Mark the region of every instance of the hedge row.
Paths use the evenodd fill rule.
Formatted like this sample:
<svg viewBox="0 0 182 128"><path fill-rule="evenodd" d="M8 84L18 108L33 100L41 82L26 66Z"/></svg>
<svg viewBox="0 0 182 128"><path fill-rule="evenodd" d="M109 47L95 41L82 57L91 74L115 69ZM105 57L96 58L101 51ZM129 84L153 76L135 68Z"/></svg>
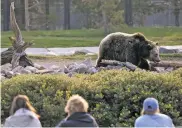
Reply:
<svg viewBox="0 0 182 128"><path fill-rule="evenodd" d="M70 96L74 94L78 94L84 97L88 101L90 106L89 111L96 119L100 127L101 126L107 127L110 126L118 126L122 127L129 126L134 126L134 121L140 114L142 108L142 104L143 100L147 97L154 97L159 100L161 112L170 116L173 120L176 126L182 126L182 68L171 73L161 74L149 72L144 72L138 71L132 72L111 70L113 71L104 71L97 73L93 75L78 75L74 77L70 78L65 75L23 75L15 77L2 83L1 90L1 119L2 123L9 115L10 105L14 96L18 94L24 94L28 96L33 105L41 116L40 120L44 127L56 126L56 124L66 116L64 109L66 102Z"/></svg>

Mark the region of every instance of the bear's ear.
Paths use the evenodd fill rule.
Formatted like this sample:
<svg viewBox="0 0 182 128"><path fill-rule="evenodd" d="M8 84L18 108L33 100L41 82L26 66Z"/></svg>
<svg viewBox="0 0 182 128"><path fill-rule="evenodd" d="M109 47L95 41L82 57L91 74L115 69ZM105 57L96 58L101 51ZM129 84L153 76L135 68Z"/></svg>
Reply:
<svg viewBox="0 0 182 128"><path fill-rule="evenodd" d="M153 47L149 44L147 44L147 48L148 50L152 50Z"/></svg>
<svg viewBox="0 0 182 128"><path fill-rule="evenodd" d="M146 40L144 35L141 33L136 33L135 32L134 37L136 40L136 42L140 41L138 42L145 41Z"/></svg>

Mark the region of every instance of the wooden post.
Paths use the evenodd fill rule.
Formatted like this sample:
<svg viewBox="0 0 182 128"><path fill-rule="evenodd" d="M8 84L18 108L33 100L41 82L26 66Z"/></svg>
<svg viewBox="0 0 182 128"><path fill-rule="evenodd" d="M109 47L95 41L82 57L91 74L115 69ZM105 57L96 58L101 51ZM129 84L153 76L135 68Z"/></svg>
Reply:
<svg viewBox="0 0 182 128"><path fill-rule="evenodd" d="M24 4L25 8L24 6L25 10L25 30L28 31L29 31L29 26L30 22L29 15L28 6L29 8L28 4L28 0L26 0L24 1L25 5Z"/></svg>

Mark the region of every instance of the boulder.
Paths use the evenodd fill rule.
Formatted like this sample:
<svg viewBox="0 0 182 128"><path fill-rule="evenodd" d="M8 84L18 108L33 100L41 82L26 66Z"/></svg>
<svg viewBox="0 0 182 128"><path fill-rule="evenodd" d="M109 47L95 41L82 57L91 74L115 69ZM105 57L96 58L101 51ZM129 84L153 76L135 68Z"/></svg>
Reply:
<svg viewBox="0 0 182 128"><path fill-rule="evenodd" d="M36 74L42 74L53 73L54 71L53 70L45 69L43 70L38 70L37 69Z"/></svg>
<svg viewBox="0 0 182 128"><path fill-rule="evenodd" d="M119 66L115 66L109 65L105 68L108 70L115 69L120 69L124 66L117 65Z"/></svg>
<svg viewBox="0 0 182 128"><path fill-rule="evenodd" d="M13 71L8 71L6 74L7 78L9 78L13 77L14 73Z"/></svg>
<svg viewBox="0 0 182 128"><path fill-rule="evenodd" d="M64 73L67 73L65 74L69 73L69 71L68 67L64 65L64 70L63 68Z"/></svg>
<svg viewBox="0 0 182 128"><path fill-rule="evenodd" d="M34 63L34 67L38 69L39 70L47 69L45 67L36 63Z"/></svg>
<svg viewBox="0 0 182 128"><path fill-rule="evenodd" d="M84 64L83 63L78 65L77 64L76 68L72 69L71 72L84 73L86 73L88 71L88 67Z"/></svg>
<svg viewBox="0 0 182 128"><path fill-rule="evenodd" d="M166 69L164 69L168 72L170 72L174 70L174 68L173 67L169 67Z"/></svg>
<svg viewBox="0 0 182 128"><path fill-rule="evenodd" d="M1 81L2 83L5 79L6 81L6 77L1 75Z"/></svg>
<svg viewBox="0 0 182 128"><path fill-rule="evenodd" d="M12 70L14 73L20 73L24 68L25 67L19 66L18 66Z"/></svg>
<svg viewBox="0 0 182 128"><path fill-rule="evenodd" d="M87 71L88 74L93 74L98 72L98 70L94 67L90 67Z"/></svg>
<svg viewBox="0 0 182 128"><path fill-rule="evenodd" d="M25 67L25 70L28 70L32 72L30 73L37 73L35 72L39 69L35 69L37 68L30 66Z"/></svg>
<svg viewBox="0 0 182 128"><path fill-rule="evenodd" d="M12 70L12 64L8 63L7 64L1 65L1 73L7 74L5 73Z"/></svg>
<svg viewBox="0 0 182 128"><path fill-rule="evenodd" d="M21 74L31 74L32 72L30 70L24 69L21 71Z"/></svg>
<svg viewBox="0 0 182 128"><path fill-rule="evenodd" d="M155 68L158 73L162 73L166 72L164 67L155 67Z"/></svg>
<svg viewBox="0 0 182 128"><path fill-rule="evenodd" d="M60 67L56 65L53 65L49 68L52 70L59 70L60 68Z"/></svg>
<svg viewBox="0 0 182 128"><path fill-rule="evenodd" d="M72 64L68 64L66 67L69 69L67 70L72 70L76 68L78 65L77 63L70 63Z"/></svg>
<svg viewBox="0 0 182 128"><path fill-rule="evenodd" d="M13 76L17 76L22 74L18 72L17 72L13 74L15 75Z"/></svg>
<svg viewBox="0 0 182 128"><path fill-rule="evenodd" d="M92 67L92 63L91 58L88 58L86 59L81 63L84 64L88 67Z"/></svg>

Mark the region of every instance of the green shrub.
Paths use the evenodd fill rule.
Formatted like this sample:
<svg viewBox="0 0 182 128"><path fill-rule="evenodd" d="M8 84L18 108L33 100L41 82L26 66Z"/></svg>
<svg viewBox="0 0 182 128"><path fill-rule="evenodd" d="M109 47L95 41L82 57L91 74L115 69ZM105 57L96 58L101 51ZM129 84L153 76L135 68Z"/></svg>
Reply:
<svg viewBox="0 0 182 128"><path fill-rule="evenodd" d="M88 101L90 106L89 111L96 119L100 127L101 126L123 126L121 127L130 126L134 126L134 121L140 114L142 107L142 103L145 98L152 96L158 99L160 104L160 108L161 112L170 116L173 120L175 125L178 126L182 125L182 69L170 73L161 74L150 72L140 72L142 71L129 72L124 70L120 71L113 70L100 72L93 75L78 75L74 77L70 78L65 75L23 75L15 77L2 83L1 90L1 121L4 122L5 118L9 117L9 111L10 107L13 97L19 94L24 94L28 96L33 105L41 116L40 120L43 126L46 127L52 126L53 127L61 120L66 116L64 109L66 102L70 96L74 94L78 94L84 97Z"/></svg>

